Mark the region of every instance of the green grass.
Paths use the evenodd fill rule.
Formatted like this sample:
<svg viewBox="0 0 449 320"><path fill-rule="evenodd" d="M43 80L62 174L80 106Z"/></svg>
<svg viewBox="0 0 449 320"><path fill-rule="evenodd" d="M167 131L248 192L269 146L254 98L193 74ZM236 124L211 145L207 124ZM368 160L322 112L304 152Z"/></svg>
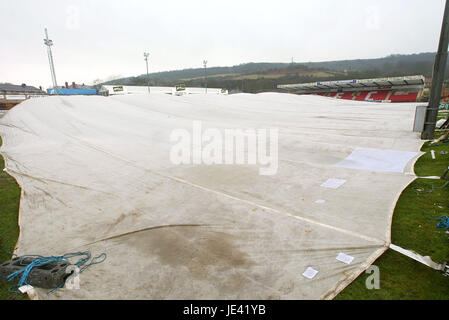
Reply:
<svg viewBox="0 0 449 320"><path fill-rule="evenodd" d="M449 299L449 278L445 277L440 273L401 254L389 249L373 264L379 267L380 279L380 290L373 289L369 291L366 287L365 282L370 275L363 273L337 296L334 300L445 300Z"/></svg>
<svg viewBox="0 0 449 320"><path fill-rule="evenodd" d="M439 187L444 183L440 180L417 179L403 191L396 205L392 223L392 243L405 249L412 250L424 256L430 256L434 262L440 262L449 261L449 235L445 230L436 228L436 222L430 219L449 214L449 187L442 189L436 189L431 192L432 186ZM396 300L400 299L421 300L449 300L449 277L444 277L443 274L390 249L373 264L379 267L380 277L380 290L370 290L366 288L365 281L371 274L363 273L337 296L335 300ZM421 157L415 165L415 173L419 176L441 176L443 172L449 165L449 155L437 155L434 161L430 154L430 150L441 151L449 151L449 144L429 147L429 143L426 143L421 150L427 153ZM425 192L417 192L422 189Z"/></svg>
<svg viewBox="0 0 449 320"><path fill-rule="evenodd" d="M437 154L440 152L449 151L449 144L437 144L430 147L428 142L423 147L421 151L426 152L417 162L415 165L415 173L419 176L425 177L426 176L441 176L444 171L449 165L449 155L443 155ZM436 152L436 160L432 159L430 151L433 150Z"/></svg>
<svg viewBox="0 0 449 320"><path fill-rule="evenodd" d="M4 165L4 160L0 155L0 236L0 263L11 259L11 252L13 251L17 241L19 232L18 222L18 218L20 195L20 189L15 180L5 172L3 171ZM10 283L0 281L0 300L18 300L27 299L27 295L21 295L9 292L8 289L11 285ZM2 142L0 137L0 146Z"/></svg>
<svg viewBox="0 0 449 320"><path fill-rule="evenodd" d="M439 113L437 117L437 121L443 119L447 119L449 115L449 110L442 110L440 111L439 112Z"/></svg>

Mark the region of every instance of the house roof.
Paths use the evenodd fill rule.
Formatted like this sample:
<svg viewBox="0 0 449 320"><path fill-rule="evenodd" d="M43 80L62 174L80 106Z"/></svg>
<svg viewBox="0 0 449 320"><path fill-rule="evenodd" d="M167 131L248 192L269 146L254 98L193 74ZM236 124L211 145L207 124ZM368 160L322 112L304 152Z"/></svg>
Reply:
<svg viewBox="0 0 449 320"><path fill-rule="evenodd" d="M43 93L43 91L37 88L32 86L28 86L24 84L22 85L4 84L0 84L0 91L14 92L29 93Z"/></svg>

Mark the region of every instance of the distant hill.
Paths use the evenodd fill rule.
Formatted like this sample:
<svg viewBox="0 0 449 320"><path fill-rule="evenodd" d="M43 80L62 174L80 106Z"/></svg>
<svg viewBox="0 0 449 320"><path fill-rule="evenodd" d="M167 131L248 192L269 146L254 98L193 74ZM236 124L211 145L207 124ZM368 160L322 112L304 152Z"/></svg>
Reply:
<svg viewBox="0 0 449 320"><path fill-rule="evenodd" d="M373 59L364 59L322 62L292 63L249 63L228 67L212 67L207 69L208 87L222 87L231 90L235 89L247 92L275 91L278 84L311 82L318 81L354 79L394 76L423 75L428 78L432 76L435 53L421 53L408 55L394 54L383 58ZM150 80L151 85L170 86L182 82L189 86L197 87L205 85L203 68L189 69L151 73ZM147 81L146 74L133 77L123 78L103 83L105 84L146 85ZM446 79L449 79L449 64L446 70Z"/></svg>
<svg viewBox="0 0 449 320"><path fill-rule="evenodd" d="M403 55L399 54L393 54L383 58L371 59L346 60L340 61L318 62L306 63L310 67L317 67L343 71L343 70L354 71L363 71L377 69L386 72L391 71L400 73L417 72L431 78L433 64L436 53L420 53L418 54Z"/></svg>

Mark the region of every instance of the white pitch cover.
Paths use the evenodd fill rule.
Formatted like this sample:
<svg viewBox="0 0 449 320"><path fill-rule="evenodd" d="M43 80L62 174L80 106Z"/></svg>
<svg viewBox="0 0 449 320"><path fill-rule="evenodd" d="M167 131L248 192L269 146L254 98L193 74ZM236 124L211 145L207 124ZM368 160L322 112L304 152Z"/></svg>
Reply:
<svg viewBox="0 0 449 320"><path fill-rule="evenodd" d="M27 100L8 111L0 120L1 148L8 174L14 177L22 188L19 215L20 233L15 254L53 256L74 252L90 251L93 257L106 252L107 258L103 263L93 265L81 274L79 289L62 288L49 296L48 289L34 288L38 299L180 299L197 300L332 299L381 255L389 246L392 214L399 195L416 177L402 171L416 159L423 143L412 129L416 104L380 104L277 93L223 95L202 93L180 96L154 92L109 96L53 96ZM212 129L221 133L228 129L278 130L277 166L272 175L261 175L257 164L238 164L172 163L170 154L175 142L171 140L173 132L191 132L198 121L203 131ZM309 280L301 274L311 265L320 275ZM335 258L341 253L357 258L347 266ZM316 199L326 199L325 205L315 203Z"/></svg>

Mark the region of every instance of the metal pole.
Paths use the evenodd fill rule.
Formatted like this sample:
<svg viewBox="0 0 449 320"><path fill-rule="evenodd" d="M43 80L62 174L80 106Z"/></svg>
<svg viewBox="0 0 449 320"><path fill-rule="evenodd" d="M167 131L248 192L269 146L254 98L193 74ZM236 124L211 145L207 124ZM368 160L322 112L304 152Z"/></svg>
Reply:
<svg viewBox="0 0 449 320"><path fill-rule="evenodd" d="M52 79L54 91L54 93L57 93L57 84L54 65L51 49L52 44L53 46L53 41L48 38L48 32L46 27L45 29L45 36L44 43L47 47L47 51L49 60L50 67Z"/></svg>
<svg viewBox="0 0 449 320"><path fill-rule="evenodd" d="M449 0L446 0L446 2L440 39L438 51L435 58L434 68L433 72L431 93L426 113L426 119L421 137L424 140L429 140L433 139L435 130L441 96L445 70L447 60L447 56L449 40Z"/></svg>
<svg viewBox="0 0 449 320"><path fill-rule="evenodd" d="M150 93L150 83L149 74L148 63L148 59L149 53L146 53L145 51L144 55L146 63L147 77L147 81L148 93Z"/></svg>
<svg viewBox="0 0 449 320"><path fill-rule="evenodd" d="M205 81L205 92L207 95L207 72L206 70L208 61L206 60L204 60L203 63L204 67Z"/></svg>

